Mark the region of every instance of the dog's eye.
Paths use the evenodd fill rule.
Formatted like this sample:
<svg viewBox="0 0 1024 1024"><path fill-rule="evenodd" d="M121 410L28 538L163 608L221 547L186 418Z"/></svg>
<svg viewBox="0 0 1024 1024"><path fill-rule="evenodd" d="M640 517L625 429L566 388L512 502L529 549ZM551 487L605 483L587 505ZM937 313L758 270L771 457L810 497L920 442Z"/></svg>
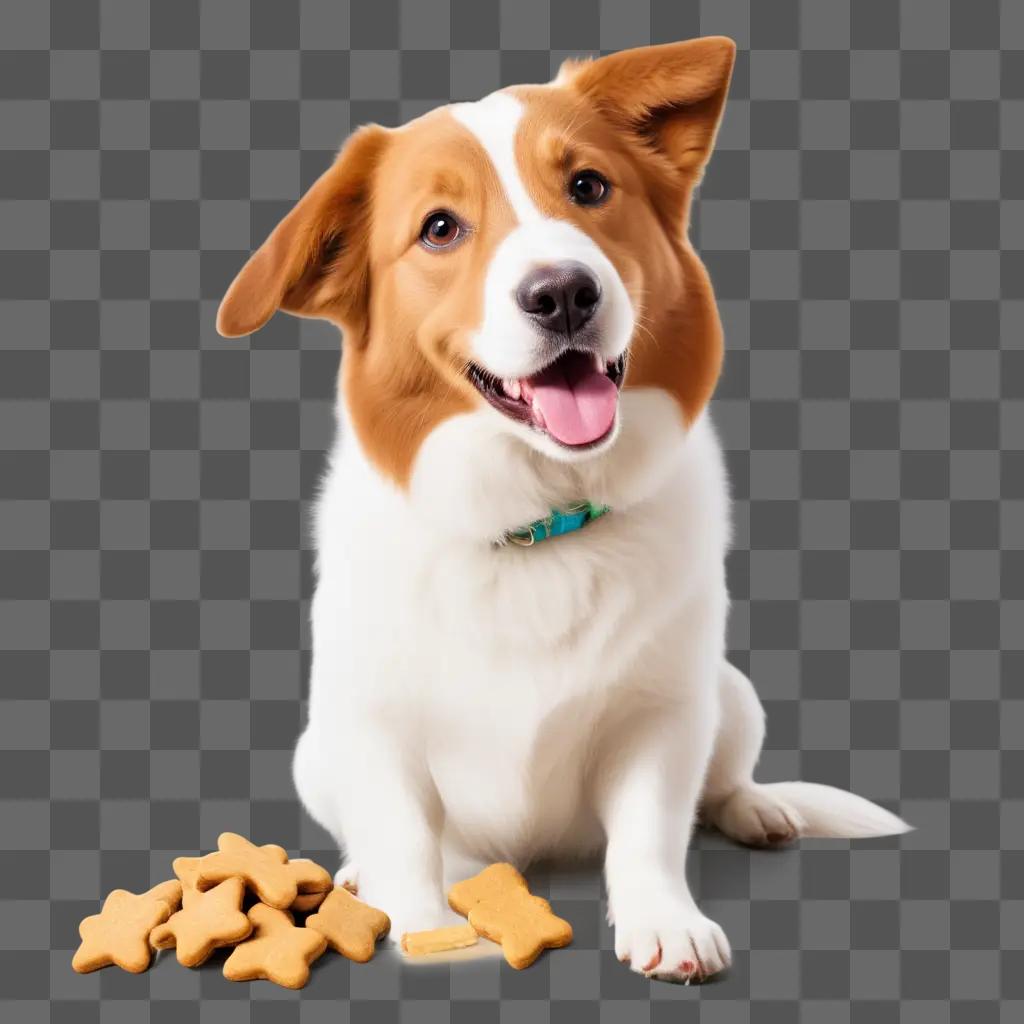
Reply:
<svg viewBox="0 0 1024 1024"><path fill-rule="evenodd" d="M457 219L451 214L445 211L435 211L425 219L421 228L420 237L421 242L429 248L438 249L449 247L462 235L463 231Z"/></svg>
<svg viewBox="0 0 1024 1024"><path fill-rule="evenodd" d="M606 179L596 171L590 169L577 172L571 179L569 186L569 194L572 201L580 205L592 206L597 205L606 200L610 191L610 186Z"/></svg>

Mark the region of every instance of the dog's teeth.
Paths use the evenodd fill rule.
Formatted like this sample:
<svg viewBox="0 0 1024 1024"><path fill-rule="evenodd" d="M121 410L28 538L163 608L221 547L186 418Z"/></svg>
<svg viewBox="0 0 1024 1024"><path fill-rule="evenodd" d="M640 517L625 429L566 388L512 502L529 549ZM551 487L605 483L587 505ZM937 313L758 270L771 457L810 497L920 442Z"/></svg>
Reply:
<svg viewBox="0 0 1024 1024"><path fill-rule="evenodd" d="M521 387L518 379L507 379L503 380L503 387L507 395L514 399L519 399L521 396Z"/></svg>
<svg viewBox="0 0 1024 1024"><path fill-rule="evenodd" d="M599 353L595 353L594 356L595 365L597 370L602 373L606 372L606 366L604 361Z"/></svg>

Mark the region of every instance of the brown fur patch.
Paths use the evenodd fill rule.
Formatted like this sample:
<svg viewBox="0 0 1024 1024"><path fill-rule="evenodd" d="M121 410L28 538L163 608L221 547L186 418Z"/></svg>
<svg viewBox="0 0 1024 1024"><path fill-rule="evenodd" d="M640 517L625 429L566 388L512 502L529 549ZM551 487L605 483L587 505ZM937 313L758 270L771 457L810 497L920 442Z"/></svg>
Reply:
<svg viewBox="0 0 1024 1024"><path fill-rule="evenodd" d="M255 332L279 309L302 316L323 318L348 327L357 334L363 329L369 282L363 253L368 235L374 170L388 147L390 132L373 124L359 130L346 143L332 166L317 180L247 262L226 292L218 311L217 330L227 338Z"/></svg>
<svg viewBox="0 0 1024 1024"><path fill-rule="evenodd" d="M661 387L676 399L687 423L692 422L708 403L719 375L723 353L722 329L709 277L686 235L691 195L710 152L727 89L735 46L728 40L704 39L624 52L589 63L570 65L561 76L564 87L521 87L513 91L527 105L516 140L517 163L532 198L546 214L569 220L594 239L618 270L633 303L638 323L631 345L625 387ZM599 207L581 208L566 201L566 180L581 169L596 169L613 184L610 199Z"/></svg>
<svg viewBox="0 0 1024 1024"><path fill-rule="evenodd" d="M346 349L342 371L342 386L360 442L374 462L402 487L407 483L422 440L446 418L476 409L483 401L464 373L470 354L470 335L482 318L484 278L494 250L516 221L488 157L473 135L442 108L396 133L374 183L377 196L369 247L372 290L365 343ZM428 214L442 208L452 211L472 232L447 251L427 252L418 242L421 224Z"/></svg>

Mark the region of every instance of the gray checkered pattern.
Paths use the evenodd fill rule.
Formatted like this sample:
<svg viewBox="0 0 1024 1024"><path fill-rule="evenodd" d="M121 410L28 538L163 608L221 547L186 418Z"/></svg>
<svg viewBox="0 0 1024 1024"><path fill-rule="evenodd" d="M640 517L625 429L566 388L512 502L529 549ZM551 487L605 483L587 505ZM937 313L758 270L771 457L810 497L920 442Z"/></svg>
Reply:
<svg viewBox="0 0 1024 1024"><path fill-rule="evenodd" d="M1024 3L1005 0L351 0L2 0L0 13L0 609L0 990L3 1019L21 1024L302 1022L599 1022L1005 1023L1024 1019L1024 85ZM218 297L248 254L329 161L350 127L372 120L394 125L448 99L475 98L505 83L546 79L565 56L718 32L741 45L730 106L695 215L695 236L715 280L728 335L727 369L715 403L736 490L737 549L730 559L732 656L753 675L769 712L764 778L801 777L850 787L899 809L919 830L899 841L804 843L795 851L755 854L702 835L692 863L697 892L738 950L730 976L701 990L647 983L615 963L596 874L535 873L534 880L576 928L575 944L519 974L496 962L432 970L404 968L388 953L363 966L325 959L304 992L224 982L217 966L188 973L166 958L149 974L71 974L76 923L110 887L140 888L167 876L172 855L208 848L225 828L333 862L329 839L301 814L289 783L289 755L302 718L311 558L304 518L330 436L337 339L326 326L279 317L251 340L223 341L212 330Z"/></svg>

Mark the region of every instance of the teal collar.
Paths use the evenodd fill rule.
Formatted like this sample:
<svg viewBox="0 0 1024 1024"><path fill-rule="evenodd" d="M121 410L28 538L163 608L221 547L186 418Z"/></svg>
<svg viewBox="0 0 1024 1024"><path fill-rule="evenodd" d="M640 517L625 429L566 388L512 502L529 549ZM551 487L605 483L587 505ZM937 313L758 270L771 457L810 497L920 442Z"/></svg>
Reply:
<svg viewBox="0 0 1024 1024"><path fill-rule="evenodd" d="M564 510L552 509L549 515L517 529L506 531L503 540L520 546L530 546L543 540L568 534L576 531L610 511L609 506L588 501L580 501Z"/></svg>

